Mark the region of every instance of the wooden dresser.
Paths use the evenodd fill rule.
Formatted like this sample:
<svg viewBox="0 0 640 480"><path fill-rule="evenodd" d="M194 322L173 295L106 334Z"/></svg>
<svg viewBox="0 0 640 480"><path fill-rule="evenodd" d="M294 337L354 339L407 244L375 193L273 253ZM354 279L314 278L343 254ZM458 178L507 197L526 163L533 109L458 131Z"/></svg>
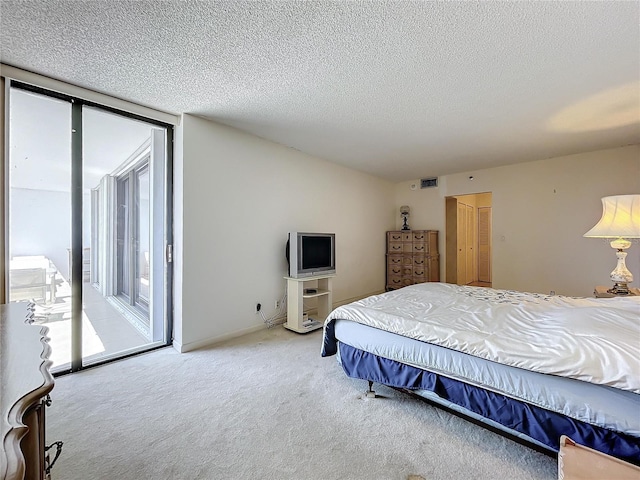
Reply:
<svg viewBox="0 0 640 480"><path fill-rule="evenodd" d="M0 327L0 400L2 416L1 427L2 450L0 454L0 478L8 480L41 480L49 477L47 472L48 466L45 451L45 407L50 403L49 392L53 389L54 381L49 369L51 363L49 359L50 349L46 335L48 328L31 324L33 314L29 303L22 302L0 305L1 320Z"/></svg>
<svg viewBox="0 0 640 480"><path fill-rule="evenodd" d="M414 284L428 282L440 282L440 274L438 244L438 231L432 230L406 230L404 231L387 231L387 245L386 256L387 260L386 279L386 289L391 290Z"/></svg>

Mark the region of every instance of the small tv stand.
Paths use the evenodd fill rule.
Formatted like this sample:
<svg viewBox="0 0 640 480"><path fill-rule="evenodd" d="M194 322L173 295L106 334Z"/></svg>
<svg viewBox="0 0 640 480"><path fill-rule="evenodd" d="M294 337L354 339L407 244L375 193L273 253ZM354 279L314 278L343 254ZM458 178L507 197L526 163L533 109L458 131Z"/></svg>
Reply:
<svg viewBox="0 0 640 480"><path fill-rule="evenodd" d="M288 329L298 333L307 333L322 328L324 322L326 318L332 310L332 278L336 275L320 275L300 278L284 277L287 281L287 322L283 325ZM317 318L313 318L303 319L303 300L317 297ZM305 293L307 289L315 290L315 293Z"/></svg>

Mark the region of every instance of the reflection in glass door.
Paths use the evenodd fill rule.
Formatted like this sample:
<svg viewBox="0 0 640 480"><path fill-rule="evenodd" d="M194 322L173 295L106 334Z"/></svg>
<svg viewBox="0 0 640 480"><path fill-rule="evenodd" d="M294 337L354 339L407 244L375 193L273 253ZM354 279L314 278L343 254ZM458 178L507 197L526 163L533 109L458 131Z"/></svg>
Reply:
<svg viewBox="0 0 640 480"><path fill-rule="evenodd" d="M66 101L12 88L10 92L9 129L8 207L8 242L9 254L7 286L7 298L9 302L26 301L34 303L34 322L45 324L49 329L50 344L54 347L50 356L55 369L66 370L71 369L72 347L71 289L70 280L69 255L71 248L71 104Z"/></svg>
<svg viewBox="0 0 640 480"><path fill-rule="evenodd" d="M170 271L164 253L171 240L169 208L170 191L168 146L172 131L165 126L108 111L81 101L21 84L13 84L9 90L9 195L8 244L11 261L6 280L9 301L27 300L35 305L36 321L49 327L54 372L64 372L169 343Z"/></svg>
<svg viewBox="0 0 640 480"><path fill-rule="evenodd" d="M116 261L117 275L117 293L121 301L137 311L144 323L148 325L150 273L149 263L150 255L150 205L149 156L146 156L126 172L116 179L117 187L117 253Z"/></svg>
<svg viewBox="0 0 640 480"><path fill-rule="evenodd" d="M117 182L117 207L118 211L117 216L117 251L116 255L117 275L117 293L125 299L129 304L130 281L131 271L130 267L131 263L130 258L131 243L130 226L130 185L129 178L125 177Z"/></svg>
<svg viewBox="0 0 640 480"><path fill-rule="evenodd" d="M135 185L136 211L135 220L136 234L137 260L135 299L136 305L144 309L148 310L149 302L149 282L150 278L149 265L150 233L150 175L148 163L136 172L135 177L136 181Z"/></svg>

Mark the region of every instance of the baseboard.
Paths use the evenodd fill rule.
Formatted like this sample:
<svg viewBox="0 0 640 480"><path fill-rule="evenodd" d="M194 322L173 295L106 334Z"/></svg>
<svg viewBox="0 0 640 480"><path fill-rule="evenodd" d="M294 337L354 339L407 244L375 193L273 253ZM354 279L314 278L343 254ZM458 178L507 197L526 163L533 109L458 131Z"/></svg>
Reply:
<svg viewBox="0 0 640 480"><path fill-rule="evenodd" d="M182 344L174 340L173 342L173 346L179 353L184 353L219 343L258 331L267 328L266 323L257 325L216 337L212 337L205 339L192 342L186 344ZM379 291L370 293L334 302L333 307L334 309L340 306L357 301L370 296L384 293L384 291ZM280 317L274 320L274 326L282 323L286 321L286 316L284 317ZM315 309L308 313L318 313Z"/></svg>
<svg viewBox="0 0 640 480"><path fill-rule="evenodd" d="M219 343L267 328L265 324L260 324L251 327L233 332L223 335L209 338L185 344L181 344L175 341L173 343L174 348L181 353L184 353Z"/></svg>

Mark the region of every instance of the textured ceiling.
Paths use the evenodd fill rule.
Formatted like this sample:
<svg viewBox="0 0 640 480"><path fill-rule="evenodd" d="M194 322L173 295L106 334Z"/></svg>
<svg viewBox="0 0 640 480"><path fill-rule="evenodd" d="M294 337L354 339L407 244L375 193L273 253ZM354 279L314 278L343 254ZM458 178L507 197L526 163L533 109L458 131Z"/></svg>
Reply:
<svg viewBox="0 0 640 480"><path fill-rule="evenodd" d="M395 181L414 179L630 144L640 143L640 3L636 1L594 2L468 2L322 1L318 2L150 1L0 1L0 56L1 62L173 113L194 113L314 155Z"/></svg>

